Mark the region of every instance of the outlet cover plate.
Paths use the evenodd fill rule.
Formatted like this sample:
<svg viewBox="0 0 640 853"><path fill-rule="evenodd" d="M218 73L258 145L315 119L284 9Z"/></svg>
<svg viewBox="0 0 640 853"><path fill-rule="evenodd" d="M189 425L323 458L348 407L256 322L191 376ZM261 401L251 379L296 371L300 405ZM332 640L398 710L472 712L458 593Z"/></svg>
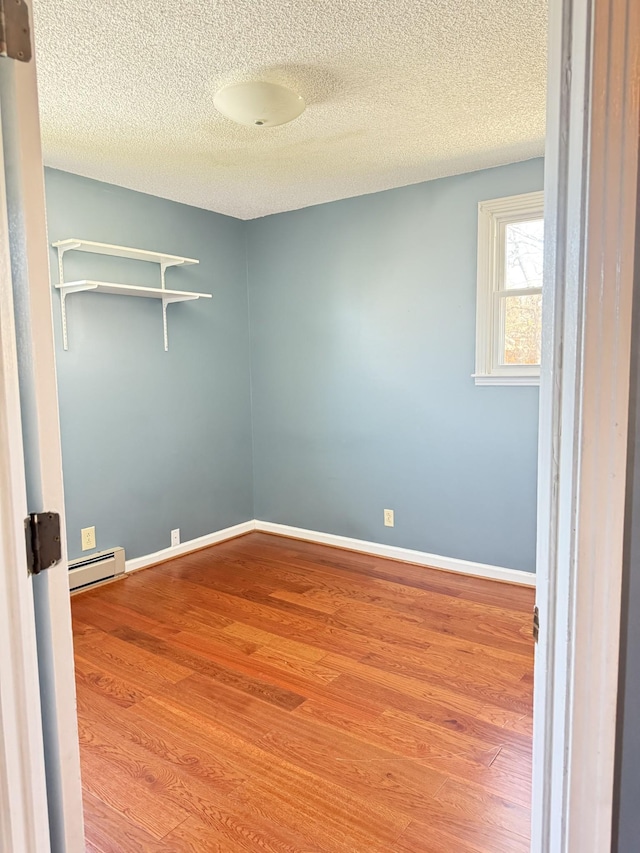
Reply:
<svg viewBox="0 0 640 853"><path fill-rule="evenodd" d="M176 546L180 544L180 529L179 528L171 530L171 545L172 547Z"/></svg>
<svg viewBox="0 0 640 853"><path fill-rule="evenodd" d="M394 510L390 509L384 509L384 525L388 527L394 527Z"/></svg>
<svg viewBox="0 0 640 853"><path fill-rule="evenodd" d="M85 528L81 529L81 541L82 551L92 550L96 548L96 543L95 526Z"/></svg>

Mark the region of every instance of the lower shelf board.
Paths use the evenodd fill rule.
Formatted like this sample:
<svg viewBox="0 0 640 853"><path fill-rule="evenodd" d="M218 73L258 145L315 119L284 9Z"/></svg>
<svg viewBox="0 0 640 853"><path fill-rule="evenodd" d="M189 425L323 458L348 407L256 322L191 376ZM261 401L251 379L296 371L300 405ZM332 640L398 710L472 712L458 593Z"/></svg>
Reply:
<svg viewBox="0 0 640 853"><path fill-rule="evenodd" d="M66 299L70 294L82 292L92 292L106 294L137 297L158 299L162 301L162 309L164 340L164 349L168 352L168 334L166 314L167 305L173 303L197 300L203 298L212 298L212 294L141 286L90 280L78 280L76 281L59 283L54 286L61 292L61 309L64 351L68 350L68 338L66 308Z"/></svg>

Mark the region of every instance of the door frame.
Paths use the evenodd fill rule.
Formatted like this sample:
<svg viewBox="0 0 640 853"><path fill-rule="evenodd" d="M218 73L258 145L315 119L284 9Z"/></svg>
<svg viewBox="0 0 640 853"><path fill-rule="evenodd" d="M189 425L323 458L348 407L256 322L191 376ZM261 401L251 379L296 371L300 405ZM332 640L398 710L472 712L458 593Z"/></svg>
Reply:
<svg viewBox="0 0 640 853"><path fill-rule="evenodd" d="M52 853L81 853L85 850L70 602L64 518L64 501L47 232L33 29L32 0L24 0L29 10L33 58L29 63L0 58L0 113L4 167L0 172L0 194L4 196L4 213L0 220L0 252L9 247L5 263L8 273L0 285L1 291L12 290L13 314L5 317L7 326L14 320L16 359L3 361L3 373L14 389L8 413L14 428L13 447L1 447L1 463L20 464L27 505L14 491L14 512L24 520L27 512L57 511L61 516L62 561L31 579L36 641L40 704L34 703L27 715L35 715L41 709L40 761L43 756L47 794L33 799L35 791L24 790L24 803L36 824L48 816L48 834ZM21 628L12 622L14 667L20 665L27 676L34 666L26 651L16 646ZM15 720L14 738L24 734L23 721ZM20 426L23 455L19 452L15 430ZM15 596L6 600L15 608L19 602ZM16 845L13 850L33 849Z"/></svg>
<svg viewBox="0 0 640 853"><path fill-rule="evenodd" d="M638 130L638 74L640 50L640 4L635 0L551 0L545 198L547 230L546 282L555 282L554 298L545 300L540 410L537 601L541 619L541 640L536 653L532 853L609 853L611 842L626 465ZM15 425L22 409L26 449L29 510L64 510L35 65L0 59L0 99L7 182L6 189L18 334L21 405L9 394L14 444L10 448L0 433L1 459L15 458ZM84 850L70 616L66 558L33 585L37 617L49 805L54 850L75 853ZM34 682L26 648L13 645L15 676ZM5 527L4 514L1 547L18 548L15 524ZM34 791L24 791L26 812ZM17 641L24 642L14 622L10 623ZM5 371L19 366L3 361Z"/></svg>
<svg viewBox="0 0 640 853"><path fill-rule="evenodd" d="M27 514L27 503L20 410L8 222L4 181L0 179L0 460L0 568L0 720L0 850L47 853L50 849L44 757L42 749L42 727L32 580L28 574L25 546L24 520ZM0 133L0 177L5 174Z"/></svg>
<svg viewBox="0 0 640 853"><path fill-rule="evenodd" d="M640 65L640 4L633 0L566 0L551 4L547 141L545 168L545 218L550 234L546 255L546 282L555 282L554 296L543 307L543 357L540 406L537 596L542 631L535 662L532 845L533 853L607 853L611 850L626 482L639 121L638 88Z"/></svg>

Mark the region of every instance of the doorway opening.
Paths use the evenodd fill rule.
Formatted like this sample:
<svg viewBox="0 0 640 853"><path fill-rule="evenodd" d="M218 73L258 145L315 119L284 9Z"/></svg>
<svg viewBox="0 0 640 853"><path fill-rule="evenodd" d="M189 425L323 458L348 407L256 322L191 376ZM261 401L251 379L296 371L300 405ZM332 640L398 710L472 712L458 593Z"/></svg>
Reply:
<svg viewBox="0 0 640 853"><path fill-rule="evenodd" d="M232 468L240 491L243 491L237 462L243 463L245 473L249 472L250 491L244 490L244 497L249 497L251 514L245 519L231 516L225 527L218 516L213 523L216 529L197 535L187 533L186 540L192 544L185 548L184 529L194 522L195 514L189 514L189 521L169 528L172 544L130 557L129 570L192 551L194 544L206 546L223 537L220 533L235 528L234 533L248 533L243 548L250 539L266 547L269 541L266 534L284 534L324 545L341 546L368 556L359 558L369 561L366 564L371 575L371 558L403 558L411 564L431 566L443 575L442 570L518 581L517 573L524 570L475 557L468 552L469 539L459 538L457 551L447 553L445 549L424 545L424 541L444 542L448 533L447 523L456 517L446 510L451 506L452 495L464 496L466 501L469 489L464 478L470 466L478 461L461 453L461 472L445 463L450 462L445 453L434 454L428 473L431 478L423 476L423 482L432 485L438 475L445 485L433 500L428 496L421 510L436 524L426 532L427 540L412 538L412 524L415 525L417 510L414 498L425 498L423 493L407 495L392 485L395 475L405 485L410 484L419 455L412 453L412 444L421 425L424 434L419 437L430 439L432 448L442 451L443 445L437 439L448 429L451 436L460 437L463 431L462 422L447 420L443 407L438 408L430 421L415 394L416 383L408 382L403 372L407 359L423 367L439 363L448 371L442 353L447 353L447 338L435 324L422 341L415 334L419 309L425 307L424 294L415 290L416 266L409 257L407 248L424 244L425 249L434 249L427 239L443 236L447 219L447 199L438 196L444 182L451 178L440 178L426 182L435 190L440 221L427 218L431 228L425 235L424 220L422 229L414 223L397 234L391 226L364 234L362 229L376 225L381 211L377 207L379 196L367 197L370 204L360 210L361 199L356 194L335 203L329 199L319 199L328 203L301 212L289 208L291 212L273 213L262 220L244 225L244 251L245 251L244 287L231 293L230 283L235 279L242 280L242 275L223 251L219 251L217 260L224 269L219 285L221 307L229 310L225 321L218 322L211 313L188 311L197 307L189 303L209 302L212 306L216 300L187 299L187 294L198 296L209 295L198 286L199 279L192 275L190 281L195 287L185 290L167 289L159 296L154 293L156 307L163 305L161 314L165 355L168 345L169 328L177 332L171 333L171 342L178 340L178 351L182 350L185 359L178 370L167 368L158 374L171 379L167 386L171 402L180 404L173 408L183 412L184 443L191 450L207 431L210 451L209 456L195 453L188 471L191 483L197 483L201 471L210 472L211 458L214 458L222 478L217 484L224 483L224 477ZM78 277L60 279L58 289L70 298L64 309L67 339L70 328L78 328L85 338L80 342L87 347L83 361L80 357L66 362L69 367L75 364L81 371L86 370L87 386L94 383L105 351L106 332L92 330L88 319L89 300L100 306L99 319L116 331L112 362L121 369L125 363L137 384L129 395L127 414L133 411L139 401L150 390L162 387L161 382L149 381L155 372L138 371L141 361L127 360L124 331L137 335L142 342L147 341L148 316L142 308L152 300L125 300L122 288L127 285L117 276L115 282L101 276L107 267L115 271L114 257L125 266L117 266L119 277L127 264L135 276L133 264L138 264L141 259L121 254L94 250L96 245L154 252L166 260L184 261L195 256L177 252L169 254L167 248L104 242L88 235L69 234L56 241L74 240L82 245L85 241L93 245L93 251L78 252L73 263L79 266L80 254L82 262L95 263L94 254L107 266L100 269L101 278L87 270L79 271ZM167 418L157 416L164 413L161 400L148 408L149 432L145 435L146 442L137 444L137 457L132 459L128 448L121 448L121 457L131 460L131 465L145 460L160 441L163 455L156 452L154 458L162 460L158 480L166 488L153 490L148 480L140 481L134 490L138 515L136 520L136 534L143 534L143 527L152 530L155 523L157 531L166 533L164 522L152 511L149 499L161 494L168 504L174 496L185 504L192 497L179 490L180 478L185 473L185 457L170 430L167 432ZM303 617L297 611L306 609L325 614L323 637L332 635L335 631L350 629L339 624L343 609L351 627L357 622L358 608L355 604L338 600L329 603L326 589L302 588L300 578L291 580L268 593L251 574L251 586L243 590L243 597L214 587L219 602L225 594L240 600L243 598L250 602L249 610L254 614L262 606L261 595L280 603L271 606L281 614L280 622ZM516 292L509 293L509 281L499 281L493 295L497 308L489 318L489 340L494 342L485 351L494 376L512 365L508 355L518 349L518 335L514 335L514 315L517 317L516 327L527 316L535 322L536 309L531 307L538 301L539 293L520 292L523 288L515 288ZM402 205L393 205L393 218L386 216L388 223L400 221L405 203L416 214L433 212L420 194L423 184L411 178L408 186L384 191L403 199ZM201 353L179 345L206 339L213 330L219 336L214 339L219 350L213 348L211 353L227 357L218 362L209 361L206 383L199 382L199 397L187 393L202 366ZM560 298L557 293L553 294L554 308L547 310L548 375L553 377L558 353L562 353L557 324L565 321L566 315L558 310ZM555 195L551 207L555 219L552 230L566 238L567 224L579 230L578 226L582 225L583 202L579 199L574 210L562 193L567 193L563 184L559 183L560 191L554 186L553 192L560 192L564 214L570 214L558 222ZM104 448L113 450L114 441L121 420L114 421L114 409L118 407L117 393L108 399L109 406L104 409L105 423L110 426L93 432L98 441L93 441ZM210 491L201 491L197 511L204 512L205 503L212 498L217 511L223 516L228 508L225 502L228 490L216 491L216 479L208 480ZM548 383L548 397L543 407L547 415L553 414L553 423L541 446L545 448L545 441L552 443L559 422L558 397L551 398L558 389ZM419 624L420 628L430 620L416 616L428 596L433 605L437 591L421 589L419 606L401 612L400 622ZM101 525L86 523L81 528L81 541L92 552L91 544L100 549ZM209 212L196 208L190 238L194 239L204 230L210 238ZM487 507L479 504L475 507L476 517L483 520L502 507L500 489L490 495L493 502L487 502ZM233 247L238 232L215 217L224 233L224 240L219 235L212 241L218 249ZM87 602L101 594L107 595L109 589L123 588L143 582L135 576L103 588L82 594ZM545 717L542 744L557 771L560 763L544 741L547 736L554 737L555 715ZM430 382L424 381L435 400L444 386L451 397L455 397L452 387L443 376ZM545 791L538 791L538 803L534 794L534 807L545 809L553 798L548 794L553 789L553 779L545 779ZM286 546L286 543L278 543L289 554L276 562L300 564L302 545ZM237 369L242 361L233 357L244 344L244 373L250 380L244 394L237 381ZM555 250L546 253L553 259L546 262L554 281L561 264L567 262L567 258ZM107 209L115 196L134 192L114 183L103 195L102 201ZM247 324L243 337L229 321L238 308L246 312ZM98 625L84 625L87 650L100 634L110 634ZM250 416L244 429L236 421L231 440L228 434L229 423L243 406ZM94 179L80 176L65 178L73 183L80 197ZM128 286L138 290L137 296L148 295L139 291L158 289L148 281L142 281L147 273L140 273L141 278ZM480 172L465 172L464 177L456 176L459 191L468 190L469 182L476 179ZM551 524L547 543L544 535L538 535L538 543L549 544L557 552L559 540ZM558 638L542 629L545 642L544 655L559 651L553 644ZM400 441L404 453L390 459L386 456L391 438ZM376 655L380 650L367 652L357 662L375 670ZM560 589L560 603L562 603L562 588L557 587L557 579L552 572L545 577L545 595L556 584L556 589ZM320 215L312 240L303 226L308 224L308 216ZM103 468L100 483L108 494L113 471ZM219 681L227 688L229 685L224 683L227 676L221 659L214 662ZM552 498L540 499L543 509L557 519ZM63 450L64 450L64 406L65 406L64 378L60 382L61 415L63 421ZM330 233L335 223L322 220L331 204L331 219L337 210L337 233ZM315 259L322 255L313 242L328 233L323 243L326 256L321 258L322 264ZM444 303L429 306L434 310L428 317L435 320L442 317ZM404 827L396 826L398 840L407 838L413 818ZM543 626L545 617L554 619L548 623L557 628L561 621L546 608L542 611ZM506 452L502 458L512 464L509 474L514 474L514 465L523 460ZM263 276L264 287L252 286L252 269ZM567 731L562 727L562 707L553 706L558 722L556 732ZM323 649L327 655L336 655L328 662L337 665L339 657L350 657L338 651ZM214 371L211 364L226 363L227 370L222 378ZM552 471L549 482L553 481L556 457L542 455ZM483 426L481 406L474 412L476 431ZM333 455L327 451L327 437L339 439ZM142 221L149 225L149 221L140 216L142 208L139 208L135 223L129 220L127 231ZM581 303L570 290L560 295L574 305ZM473 391L489 393L484 381L473 382ZM262 646L270 647L268 642L248 653L248 656L269 654ZM379 524L384 528L379 535L370 535L368 525ZM346 512L341 500L347 496L355 508L353 512ZM508 554L509 538L505 534L497 544ZM175 636L155 638L158 642L175 646ZM242 495L235 494L234 512L241 513ZM283 223L292 239L283 242L279 231ZM171 299L177 292L186 305L171 306ZM195 399L202 407L194 413L185 404ZM183 571L174 567L163 570L169 572L169 587L177 589L170 571ZM366 466L367 451L381 466ZM289 287L289 277L298 276L300 288ZM552 166L562 173L562 181L567 173L558 168L564 164L552 158ZM141 640L139 654L154 654ZM612 316L619 316L614 309L619 298L619 290L611 304ZM181 557L191 567L189 571L197 571L192 561L196 557ZM380 522L370 521L379 502ZM207 586L184 577L177 578L182 583ZM404 592L395 591L399 596L412 594L406 591L412 584L402 583ZM469 312L460 311L457 319L469 321ZM456 355L463 362L465 345L461 344ZM473 580L474 589L481 589L487 581ZM577 376L584 366L574 360L573 367ZM502 436L508 451L511 436L507 432ZM385 625L394 623L395 613L384 618ZM578 275L568 283L579 285L584 280ZM476 367L475 381L487 376ZM160 261L163 285L167 263ZM218 403L218 409L206 408L212 399ZM455 796L450 804L455 811L460 801ZM531 383L519 382L518 392L530 391L522 386ZM465 595L448 596L456 601L465 601ZM408 427L407 412L413 413L412 427ZM234 545L220 545L216 553L223 554L222 548L233 548ZM162 630L172 632L175 626L171 624L162 626ZM441 658L444 678L451 678ZM322 338L317 332L329 330L329 338ZM125 309L124 302L135 303L138 307ZM69 225L74 205L67 207ZM317 518L314 528L304 519ZM467 536L474 532L472 523L465 530ZM359 616L369 624L371 620L361 611ZM359 226L355 231L349 229L352 220ZM235 407L225 407L219 404L231 401ZM272 163L274 172L278 170L266 153L265 160ZM227 451L226 455L213 453L213 449ZM61 653L58 647L54 648L53 659ZM433 653L430 660L436 666L437 654ZM434 802L439 802L437 791L431 795ZM112 640L127 641L113 633ZM318 159L318 152L309 158L312 163ZM571 459L571 450L564 450L564 456ZM317 660L312 662L326 666L327 661ZM486 442L481 449L487 460ZM100 679L89 678L94 687ZM104 647L100 642L93 644L102 651ZM538 822L546 833L545 820ZM139 323L134 333L132 319ZM218 626L223 632L232 625ZM446 791L447 780L438 790ZM123 390L125 382L119 382L118 390ZM118 545L115 543L107 545L108 551ZM372 239L372 235L383 235L379 240ZM238 526L249 525L248 529L238 530ZM312 698L303 696L302 705ZM320 556L321 565L329 558ZM62 341L66 330L60 327ZM360 425L363 418L369 430ZM380 713L383 715L392 709L385 708ZM494 198L507 198L507 195L495 195ZM302 262L304 274L298 274ZM116 311L116 299L122 307ZM572 513L576 505L569 501ZM293 668L290 662L282 670ZM541 839L533 839L534 848ZM556 44L564 43L558 35ZM400 249L400 256L390 251ZM157 358L150 363L157 368ZM75 292L67 288L76 284ZM459 442L460 449L465 447L464 441ZM433 269L443 271L436 263ZM459 643L464 638L454 635ZM420 224L419 214L413 218ZM451 478L442 477L443 470ZM63 456L68 467L66 450ZM161 570L154 570L159 579ZM561 756L569 754L562 748ZM515 389L500 389L501 393ZM618 405L622 405L622 397L618 398ZM167 647L155 644L155 649ZM573 707L566 712L575 714ZM566 115L559 107L558 114ZM388 499L384 495L385 490L390 494ZM536 366L529 362L522 366ZM282 381L274 381L274 377L280 377ZM254 625L254 630L265 630ZM562 808L569 807L563 800ZM372 266L377 275L371 275ZM491 764L500 758L497 754ZM101 256L113 255L106 260ZM208 597L199 589L198 594ZM572 675L580 676L577 669ZM193 616L191 604L188 612ZM326 285L324 292L319 284ZM93 461L99 458L94 452ZM64 354L72 352L71 346ZM369 637L381 642L379 637ZM203 226L204 219L207 219L207 226ZM310 600L316 607L309 607ZM88 262L84 254L91 256ZM374 577L380 583L384 579ZM190 815L181 822L190 820ZM354 216L354 205L358 208ZM462 611L466 606L458 605ZM232 688L238 692L237 684ZM423 767L425 759L420 757ZM576 355L578 348L571 351ZM350 593L357 600L355 592ZM236 619L242 625L247 623ZM443 630L443 636L450 632ZM185 642L184 636L178 642ZM387 459L387 471L384 460Z"/></svg>

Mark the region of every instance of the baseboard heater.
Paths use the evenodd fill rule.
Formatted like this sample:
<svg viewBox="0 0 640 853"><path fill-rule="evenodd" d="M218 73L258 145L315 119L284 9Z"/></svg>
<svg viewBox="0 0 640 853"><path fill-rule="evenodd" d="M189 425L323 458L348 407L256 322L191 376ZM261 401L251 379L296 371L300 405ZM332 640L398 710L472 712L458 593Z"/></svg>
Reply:
<svg viewBox="0 0 640 853"><path fill-rule="evenodd" d="M97 553L85 558L80 558L69 562L69 587L72 591L95 584L108 579L113 579L123 574L125 570L125 551L121 546L113 549Z"/></svg>

